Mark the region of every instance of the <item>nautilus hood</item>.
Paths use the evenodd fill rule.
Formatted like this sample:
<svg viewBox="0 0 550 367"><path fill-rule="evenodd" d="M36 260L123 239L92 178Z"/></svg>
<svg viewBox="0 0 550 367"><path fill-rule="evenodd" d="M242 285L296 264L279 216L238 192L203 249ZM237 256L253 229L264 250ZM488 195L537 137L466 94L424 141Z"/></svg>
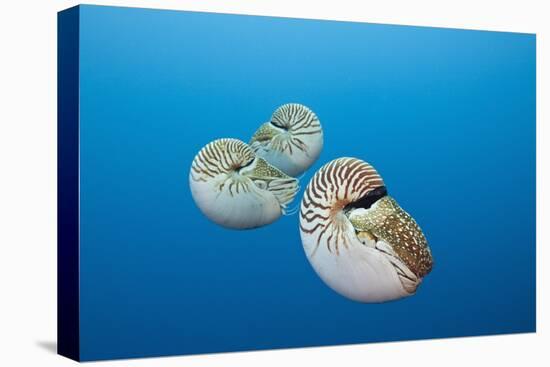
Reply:
<svg viewBox="0 0 550 367"><path fill-rule="evenodd" d="M425 237L422 231L414 219L400 207L394 199L387 195L374 202L370 208L359 208L350 210L348 216L353 226L358 233L364 232L368 232L377 240L382 240L389 244L394 252L396 257L406 264L409 270L413 272L417 277L422 278L430 272L433 264L432 256Z"/></svg>

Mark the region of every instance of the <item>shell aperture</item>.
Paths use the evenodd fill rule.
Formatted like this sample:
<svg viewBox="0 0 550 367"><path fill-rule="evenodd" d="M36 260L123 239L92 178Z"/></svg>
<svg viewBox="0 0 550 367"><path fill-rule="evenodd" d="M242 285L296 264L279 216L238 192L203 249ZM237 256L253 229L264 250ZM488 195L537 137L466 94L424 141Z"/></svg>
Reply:
<svg viewBox="0 0 550 367"><path fill-rule="evenodd" d="M338 293L350 299L361 302L385 302L414 294L423 277L430 272L432 265L431 253L421 229L411 216L404 211L387 193L383 180L375 169L366 162L353 158L339 158L324 165L312 178L305 191L300 210L300 230L303 246L307 257L316 272L327 285Z"/></svg>
<svg viewBox="0 0 550 367"><path fill-rule="evenodd" d="M281 106L275 110L269 122L260 126L251 139L250 145L257 155L287 174L294 177L299 175L309 168L320 155L323 144L323 133L320 122L315 113L305 106L297 103L290 103Z"/></svg>
<svg viewBox="0 0 550 367"><path fill-rule="evenodd" d="M189 176L189 180L192 196L199 209L212 221L225 227L237 229L246 229L259 227L273 222L285 213L287 206L293 199L299 189L298 180L287 175L271 165L263 159L256 156L252 149L245 143L236 139L218 139L204 146L195 157L192 163Z"/></svg>

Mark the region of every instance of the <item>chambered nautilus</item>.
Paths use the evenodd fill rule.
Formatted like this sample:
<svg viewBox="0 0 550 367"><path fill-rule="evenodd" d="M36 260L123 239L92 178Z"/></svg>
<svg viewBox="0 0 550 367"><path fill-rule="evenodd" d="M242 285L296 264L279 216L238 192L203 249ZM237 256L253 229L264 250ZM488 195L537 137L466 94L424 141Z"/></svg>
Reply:
<svg viewBox="0 0 550 367"><path fill-rule="evenodd" d="M327 285L340 294L352 300L363 302L384 302L414 294L423 277L432 270L432 256L425 237L415 220L400 207L394 199L388 196L382 178L370 164L355 158L339 158L324 165L312 178L305 191L300 210L300 229L303 246L307 257L316 272Z"/></svg>
<svg viewBox="0 0 550 367"><path fill-rule="evenodd" d="M314 112L304 105L293 103L289 103L277 108L269 121L260 126L251 139L250 146L258 155L288 175L296 177L309 168L319 156L323 145L323 132L319 120Z"/></svg>
<svg viewBox="0 0 550 367"><path fill-rule="evenodd" d="M299 189L298 180L287 175L268 163L263 158L256 156L252 149L245 143L236 139L218 139L204 146L195 157L192 163L189 178L191 192L194 200L202 212L210 219L220 225L231 228L240 229L254 228L271 223L284 214L287 206L293 199Z"/></svg>

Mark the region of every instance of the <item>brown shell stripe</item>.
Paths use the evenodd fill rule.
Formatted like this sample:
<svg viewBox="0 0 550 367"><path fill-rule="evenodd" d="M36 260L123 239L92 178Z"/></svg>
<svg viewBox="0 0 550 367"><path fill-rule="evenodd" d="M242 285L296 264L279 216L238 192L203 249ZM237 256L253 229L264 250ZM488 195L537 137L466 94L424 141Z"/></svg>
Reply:
<svg viewBox="0 0 550 367"><path fill-rule="evenodd" d="M286 104L278 108L274 113L271 119L271 123L276 126L287 130L291 133L289 139L285 140L281 140L275 139L272 143L272 147L277 150L283 152L287 150L293 155L293 147L304 152L308 149L306 145L300 136L319 134L322 133L321 125L315 113L301 104L291 104Z"/></svg>
<svg viewBox="0 0 550 367"><path fill-rule="evenodd" d="M353 158L342 158L331 161L321 168L314 176L306 188L300 211L300 228L303 233L316 236L316 245L312 255L316 252L323 237L329 251L335 250L337 255L339 252L339 244L347 247L349 239L346 230L347 223L342 211L345 206L361 198L376 188L384 185L383 180L374 168L366 162Z"/></svg>
<svg viewBox="0 0 550 367"><path fill-rule="evenodd" d="M212 178L218 175L237 170L249 163L254 159L255 155L248 145L241 141L236 139L218 139L208 144L199 151L192 163L192 179L196 181L201 181L206 182L208 178ZM244 183L238 182L232 182L228 188L231 195L233 195L233 189L238 193L240 190L249 191Z"/></svg>

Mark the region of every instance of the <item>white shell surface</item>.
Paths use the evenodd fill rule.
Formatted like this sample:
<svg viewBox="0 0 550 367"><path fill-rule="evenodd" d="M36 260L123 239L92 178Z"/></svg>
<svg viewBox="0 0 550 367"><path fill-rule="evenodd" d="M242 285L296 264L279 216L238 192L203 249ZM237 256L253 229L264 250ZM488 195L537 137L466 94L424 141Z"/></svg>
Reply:
<svg viewBox="0 0 550 367"><path fill-rule="evenodd" d="M284 213L286 206L293 198L298 189L298 182L270 165L262 159L257 157L246 143L236 139L218 139L206 145L197 155L193 161L189 176L189 183L193 199L203 214L216 223L227 228L246 229L258 227L272 223Z"/></svg>
<svg viewBox="0 0 550 367"><path fill-rule="evenodd" d="M273 194L264 190L256 190L251 185L251 191L230 194L227 185L220 189L221 181L208 183L195 182L190 178L190 183L193 199L204 215L219 225L230 228L241 229L253 228L258 227L272 223L281 216L282 212L280 205Z"/></svg>
<svg viewBox="0 0 550 367"><path fill-rule="evenodd" d="M320 154L323 146L323 131L319 120L314 112L304 105L293 103L289 103L278 108L273 114L270 121L260 126L251 140L251 146L258 156L262 157L288 175L295 177L303 173L316 161Z"/></svg>
<svg viewBox="0 0 550 367"><path fill-rule="evenodd" d="M320 278L333 290L345 297L358 302L382 302L400 298L410 295L405 289L394 268L385 255L373 247L367 247L355 239L351 239L348 247L341 250L337 256L328 250L326 246L320 247L315 251L316 245L314 237L302 234L302 242L309 261Z"/></svg>

